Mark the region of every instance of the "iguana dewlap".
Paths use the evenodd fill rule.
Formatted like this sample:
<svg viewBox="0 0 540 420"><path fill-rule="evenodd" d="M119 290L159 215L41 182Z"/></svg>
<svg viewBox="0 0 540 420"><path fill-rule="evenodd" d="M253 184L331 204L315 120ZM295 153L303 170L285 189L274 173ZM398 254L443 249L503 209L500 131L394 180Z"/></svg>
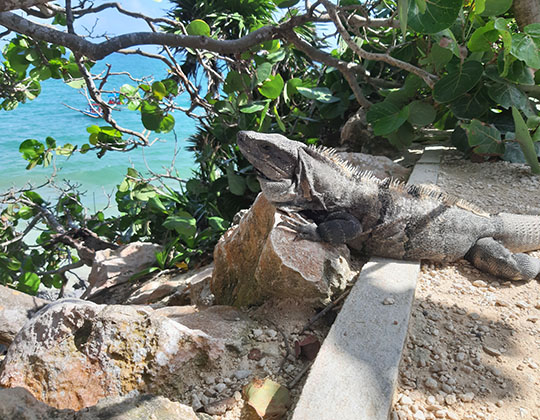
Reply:
<svg viewBox="0 0 540 420"><path fill-rule="evenodd" d="M238 146L243 154L258 172L262 190L269 201L279 208L298 211L315 220L316 224L301 224L294 226L303 237L335 243L345 243L354 249L376 256L410 260L454 261L465 257L479 269L500 277L515 280L529 280L539 276L540 261L521 252L540 249L540 216L509 214L503 213L491 215L469 204L428 187L411 185L388 179L379 180L367 172L363 172L337 157L332 149L309 146L277 134L266 134L242 130L238 135Z"/></svg>

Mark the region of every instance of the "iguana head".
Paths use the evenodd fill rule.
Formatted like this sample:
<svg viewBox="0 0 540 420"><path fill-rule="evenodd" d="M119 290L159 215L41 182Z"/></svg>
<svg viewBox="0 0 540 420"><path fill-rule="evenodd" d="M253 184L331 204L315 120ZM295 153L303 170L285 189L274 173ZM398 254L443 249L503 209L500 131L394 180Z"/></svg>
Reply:
<svg viewBox="0 0 540 420"><path fill-rule="evenodd" d="M298 170L299 158L298 154L300 148L305 147L302 143L290 140L283 136L278 134L268 134L251 131L240 131L237 137L237 141L241 152L257 171L258 177L262 190L270 201L279 203L290 202L294 197L296 193L295 182L295 177Z"/></svg>
<svg viewBox="0 0 540 420"><path fill-rule="evenodd" d="M238 143L240 150L257 171L262 190L269 201L281 207L308 209L313 210L327 210L328 204L332 207L334 203L333 194L325 194L329 191L337 191L336 199L343 195L340 191L343 184L339 179L346 174L332 162L331 154L320 153L325 149L317 149L306 145L300 142L290 140L278 134L267 134L241 130L238 134Z"/></svg>

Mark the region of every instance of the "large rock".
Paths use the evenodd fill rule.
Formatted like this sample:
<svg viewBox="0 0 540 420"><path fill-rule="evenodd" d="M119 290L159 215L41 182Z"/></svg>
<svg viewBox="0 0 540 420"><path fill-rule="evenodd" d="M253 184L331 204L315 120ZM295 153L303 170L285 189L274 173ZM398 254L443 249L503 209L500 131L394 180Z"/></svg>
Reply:
<svg viewBox="0 0 540 420"><path fill-rule="evenodd" d="M195 304L199 303L201 293L204 287L209 281L212 275L213 267L213 263L201 268L172 276L161 276L145 283L137 289L127 298L126 303L131 304L148 304L155 303L159 301L169 304L183 304L190 303Z"/></svg>
<svg viewBox="0 0 540 420"><path fill-rule="evenodd" d="M146 395L119 397L111 397L102 399L97 405L77 411L69 409L56 409L38 400L27 390L23 388L11 388L9 389L0 389L0 418L4 420L94 420L98 419L117 420L175 419L182 420L198 420L192 408L160 396Z"/></svg>
<svg viewBox="0 0 540 420"><path fill-rule="evenodd" d="M313 303L328 300L335 293L343 290L352 276L349 266L350 253L345 245L336 246L327 243L302 240L295 240L297 234L282 226L278 226L283 216L260 194L248 213L243 216L239 224L226 232L215 247L214 256L214 271L210 288L215 295L216 303L239 306L258 304L269 298L285 299L289 298L308 303Z"/></svg>
<svg viewBox="0 0 540 420"><path fill-rule="evenodd" d="M0 285L0 344L8 346L13 340L16 335L27 321L33 316L35 312L50 302Z"/></svg>
<svg viewBox="0 0 540 420"><path fill-rule="evenodd" d="M103 290L129 281L130 277L148 267L156 261L155 254L163 248L159 245L150 243L134 242L115 249L107 249L96 251L94 260L91 271L88 278L89 285L82 298L91 298Z"/></svg>
<svg viewBox="0 0 540 420"><path fill-rule="evenodd" d="M65 299L51 304L39 311L23 328L10 346L0 374L0 387L25 387L38 399L56 408L70 408L76 410L96 404L102 398L108 396L121 396L135 391L177 397L198 380L200 372L212 368L212 362L222 355L225 350L223 339L214 338L199 330L192 330L147 308L134 306L101 305L74 299Z"/></svg>

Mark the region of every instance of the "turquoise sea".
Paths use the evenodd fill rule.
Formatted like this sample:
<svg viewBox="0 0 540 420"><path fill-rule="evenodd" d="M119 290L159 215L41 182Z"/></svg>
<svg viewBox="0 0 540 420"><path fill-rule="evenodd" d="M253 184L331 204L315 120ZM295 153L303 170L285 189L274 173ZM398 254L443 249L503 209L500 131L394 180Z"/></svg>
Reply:
<svg viewBox="0 0 540 420"><path fill-rule="evenodd" d="M30 171L25 169L27 163L19 152L19 144L26 139L36 139L43 142L48 135L55 138L58 145L68 143L81 145L88 142L89 133L85 130L90 124L105 125L103 120L91 118L73 110L66 108L63 103L84 110L87 106L87 100L79 91L66 85L60 80L51 80L42 83L42 92L36 99L20 105L13 111L0 111L0 193L12 187L24 187L29 181L35 186L51 175L53 167L36 167ZM127 168L132 166L144 174L148 174L144 160L154 172L163 172L163 167L169 167L175 150L175 135L171 132L166 134L153 134L150 139L160 138L150 147L137 149L128 153L108 152L99 160L93 152L82 155L77 153L68 159L62 156L56 156L55 161L57 172L56 180L60 183L65 179L81 184L81 191L86 191L84 202L93 210L94 203L98 207L107 201L103 191L111 193L122 180ZM128 56L113 54L92 68L93 74L105 68L105 63L112 64L112 71L128 71L135 77L153 76L156 81L167 77L165 66L160 62L140 56ZM192 154L186 150L186 138L195 132L195 121L179 111L173 113L176 122L175 127L179 151L174 165L182 178L188 178L195 163ZM120 107L120 111L115 113L114 117L121 126L139 131L143 129L139 112L131 111L124 107ZM132 83L127 76L117 76L107 84L108 89L117 89L125 83ZM189 96L180 95L176 101L179 106L189 105ZM43 194L47 197L54 195L50 190Z"/></svg>

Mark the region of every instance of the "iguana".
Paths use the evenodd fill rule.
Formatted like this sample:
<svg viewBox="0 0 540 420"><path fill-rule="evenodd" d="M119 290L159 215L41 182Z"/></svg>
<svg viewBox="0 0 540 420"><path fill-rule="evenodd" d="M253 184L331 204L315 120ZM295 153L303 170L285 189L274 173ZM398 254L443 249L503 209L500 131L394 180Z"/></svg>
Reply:
<svg viewBox="0 0 540 420"><path fill-rule="evenodd" d="M339 158L333 149L309 146L277 134L266 134L242 130L238 135L238 147L257 172L262 191L268 200L277 207L289 211L295 211L316 221L286 222L303 238L334 243L346 243L350 248L376 256L408 260L455 261L464 257L481 270L503 278L514 280L530 280L540 275L540 260L522 253L540 248L540 216L502 213L491 215L472 205L426 186L408 185L391 179L379 180L368 172L361 171Z"/></svg>

